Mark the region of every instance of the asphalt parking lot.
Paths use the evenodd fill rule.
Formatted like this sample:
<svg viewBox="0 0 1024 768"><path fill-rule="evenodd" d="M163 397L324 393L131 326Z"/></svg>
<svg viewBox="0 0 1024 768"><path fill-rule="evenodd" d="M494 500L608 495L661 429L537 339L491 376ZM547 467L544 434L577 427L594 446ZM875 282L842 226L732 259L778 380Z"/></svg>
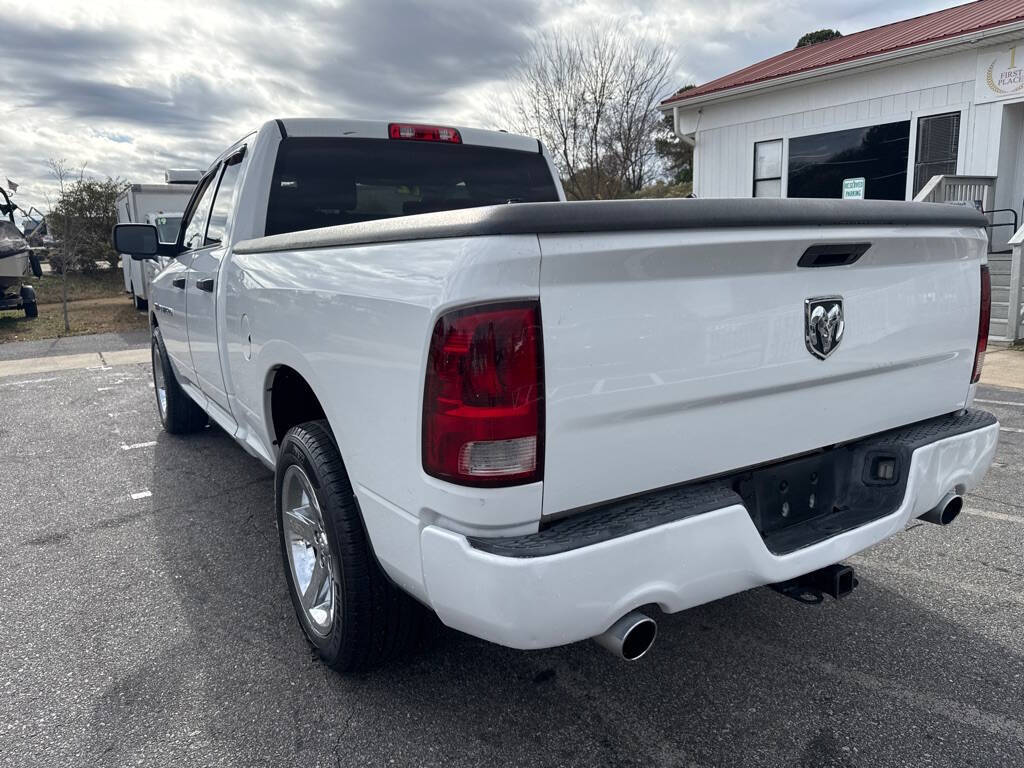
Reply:
<svg viewBox="0 0 1024 768"><path fill-rule="evenodd" d="M415 658L365 677L341 678L314 660L297 627L281 575L270 473L216 428L184 439L160 432L146 363L34 373L0 378L0 765L346 766L1021 766L1024 757L1024 390L983 387L979 396L1004 424L999 455L985 485L967 498L967 514L947 529L921 524L856 558L861 587L847 599L810 608L762 588L660 620L660 638L647 658L636 664L620 662L591 642L536 653L507 650L445 629Z"/></svg>

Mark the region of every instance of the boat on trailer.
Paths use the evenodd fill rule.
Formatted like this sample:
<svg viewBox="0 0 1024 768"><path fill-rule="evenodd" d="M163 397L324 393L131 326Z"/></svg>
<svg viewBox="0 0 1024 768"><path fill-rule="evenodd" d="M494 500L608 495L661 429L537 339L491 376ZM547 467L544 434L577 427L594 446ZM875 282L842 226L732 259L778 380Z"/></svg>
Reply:
<svg viewBox="0 0 1024 768"><path fill-rule="evenodd" d="M41 268L28 243L14 221L13 212L16 207L11 201L4 190L0 187L0 193L6 202L0 204L0 213L5 214L9 219L0 219L0 310L24 310L26 317L33 318L38 315L35 292L33 288L23 282L26 276L33 274L41 277Z"/></svg>

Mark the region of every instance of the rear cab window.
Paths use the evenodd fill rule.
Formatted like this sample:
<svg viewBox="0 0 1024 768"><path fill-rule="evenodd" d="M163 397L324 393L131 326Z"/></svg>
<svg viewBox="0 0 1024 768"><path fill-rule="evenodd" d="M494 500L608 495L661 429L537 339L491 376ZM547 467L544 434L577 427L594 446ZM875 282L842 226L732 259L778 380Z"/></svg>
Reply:
<svg viewBox="0 0 1024 768"><path fill-rule="evenodd" d="M540 153L474 145L369 139L292 137L281 141L270 192L265 235L269 235L439 211L515 202L555 202L560 198L545 157Z"/></svg>

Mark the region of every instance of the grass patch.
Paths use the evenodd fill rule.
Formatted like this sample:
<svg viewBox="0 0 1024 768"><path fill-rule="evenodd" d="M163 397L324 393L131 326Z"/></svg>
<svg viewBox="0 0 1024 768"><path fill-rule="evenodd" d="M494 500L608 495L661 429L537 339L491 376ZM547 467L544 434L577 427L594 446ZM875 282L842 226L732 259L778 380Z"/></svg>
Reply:
<svg viewBox="0 0 1024 768"><path fill-rule="evenodd" d="M68 301L74 301L124 296L124 281L122 269L102 269L91 273L68 273ZM62 276L54 274L44 274L41 278L30 277L24 281L35 289L39 305L62 302Z"/></svg>
<svg viewBox="0 0 1024 768"><path fill-rule="evenodd" d="M137 312L127 297L70 301L68 307L71 330L69 334L64 333L63 313L61 304L48 304L39 307L39 316L34 319L27 319L22 311L0 312L0 343L54 338L67 335L79 335L97 333L145 330L148 326L147 315Z"/></svg>
<svg viewBox="0 0 1024 768"><path fill-rule="evenodd" d="M67 278L70 333L65 333L62 306L62 276L45 274L40 278L30 278L25 281L36 290L39 317L27 320L22 310L0 312L0 343L53 338L68 335L144 330L149 326L146 315L135 310L129 298L124 292L123 272L119 269L108 269L86 274L69 274Z"/></svg>

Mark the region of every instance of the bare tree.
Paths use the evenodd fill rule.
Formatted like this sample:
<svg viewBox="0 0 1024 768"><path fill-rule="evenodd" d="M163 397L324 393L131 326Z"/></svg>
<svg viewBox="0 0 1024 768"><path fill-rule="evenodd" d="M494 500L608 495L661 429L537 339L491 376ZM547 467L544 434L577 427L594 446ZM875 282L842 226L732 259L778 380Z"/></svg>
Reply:
<svg viewBox="0 0 1024 768"><path fill-rule="evenodd" d="M541 34L521 62L497 111L510 128L539 137L551 151L569 196L578 199L618 198L635 192L653 179L658 168L654 137L661 119L655 108L660 98L669 90L669 80L674 59L665 43L632 37L609 28L585 32L559 31Z"/></svg>
<svg viewBox="0 0 1024 768"><path fill-rule="evenodd" d="M65 333L71 332L68 312L68 293L67 278L69 270L73 267L78 257L80 242L78 218L68 204L68 195L71 187L76 183L80 184L84 178L85 164L79 169L76 180L72 181L73 172L64 159L50 158L47 163L51 173L58 183L59 195L56 205L48 205L51 214L46 219L58 223L57 232L50 232L58 237L61 251L60 266L64 327Z"/></svg>

